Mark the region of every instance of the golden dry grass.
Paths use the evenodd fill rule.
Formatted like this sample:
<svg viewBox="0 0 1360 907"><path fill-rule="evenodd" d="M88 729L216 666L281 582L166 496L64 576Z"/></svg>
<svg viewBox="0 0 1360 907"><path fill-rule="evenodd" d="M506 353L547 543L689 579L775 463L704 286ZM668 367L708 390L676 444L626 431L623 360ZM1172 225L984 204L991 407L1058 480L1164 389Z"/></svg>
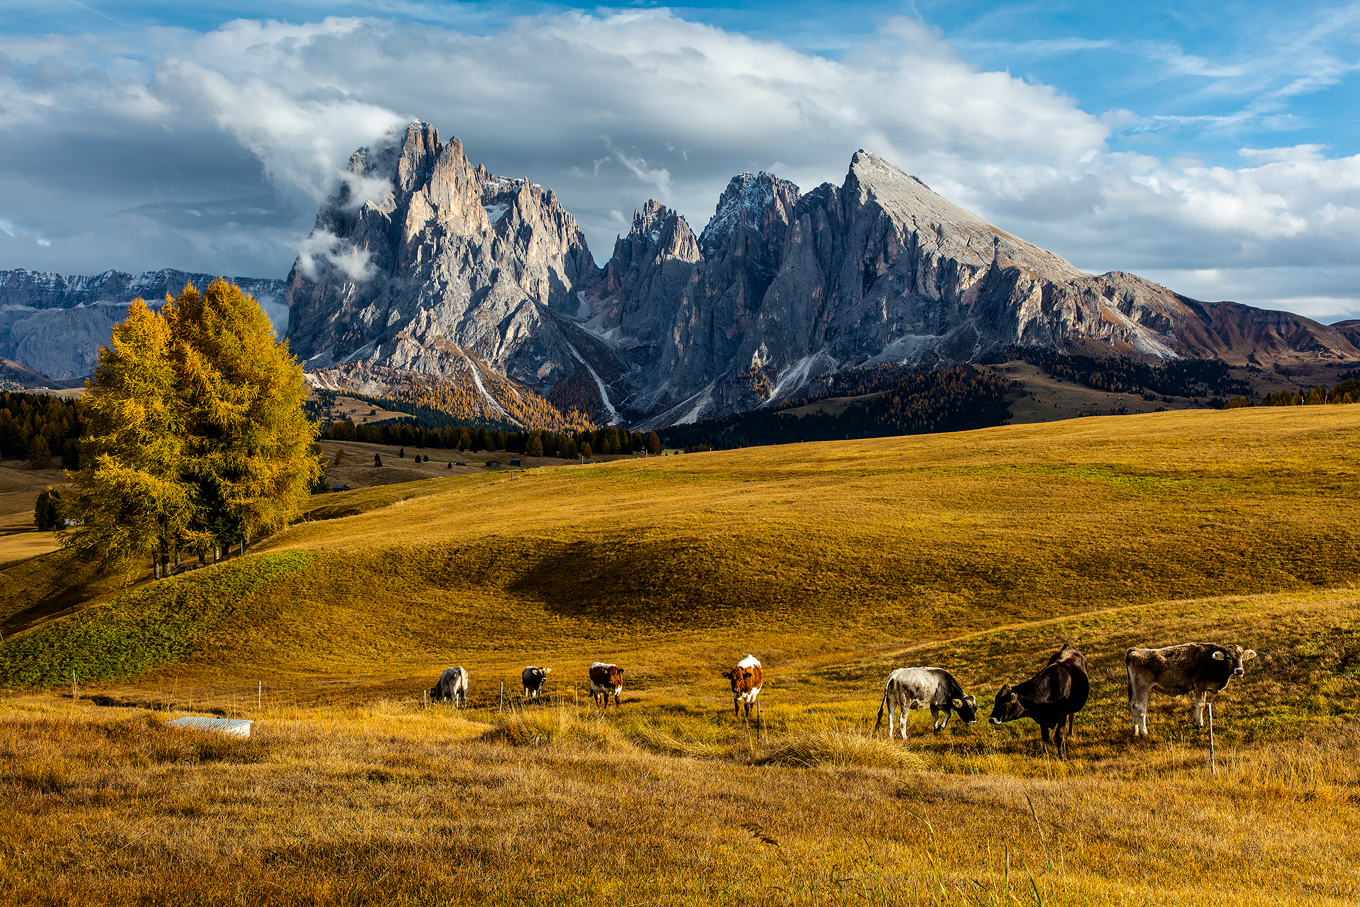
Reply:
<svg viewBox="0 0 1360 907"><path fill-rule="evenodd" d="M1081 420L962 434L693 455L501 476L475 475L353 491L259 549L262 557L304 551L306 565L232 601L189 657L138 677L68 692L13 692L0 702L0 900L19 903L546 904L1127 904L1191 902L1214 890L1240 904L1344 904L1360 899L1359 640L1355 510L1360 408L1306 407ZM889 668L930 663L949 667L987 710L999 684L1030 676L1063 639L1074 639L1092 661L1092 694L1064 763L1041 751L1033 724L953 727L936 736L918 712L903 742L868 737ZM1216 701L1218 771L1209 770L1206 733L1186 723L1187 701L1154 697L1147 741L1129 741L1121 655L1127 646L1192 640L1242 642L1262 654ZM766 664L762 733L736 721L719 671L751 651ZM162 719L206 708L257 719L255 737L242 743L171 732ZM454 662L472 672L471 709L422 708L421 691ZM590 707L584 669L601 657L627 666L622 709ZM519 670L529 662L554 668L545 700L519 702ZM23 583L61 586L41 559L26 562ZM15 613L13 567L0 588L0 613Z"/></svg>

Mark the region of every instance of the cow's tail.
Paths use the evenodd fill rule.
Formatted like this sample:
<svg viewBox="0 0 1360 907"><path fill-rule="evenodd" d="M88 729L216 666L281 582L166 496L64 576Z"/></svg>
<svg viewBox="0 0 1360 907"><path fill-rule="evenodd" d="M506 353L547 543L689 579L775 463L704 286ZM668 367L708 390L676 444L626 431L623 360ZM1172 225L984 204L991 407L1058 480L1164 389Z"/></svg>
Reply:
<svg viewBox="0 0 1360 907"><path fill-rule="evenodd" d="M876 735L880 728L885 708L888 702L888 691L886 687L882 698L878 715L874 730L874 735Z"/></svg>
<svg viewBox="0 0 1360 907"><path fill-rule="evenodd" d="M1132 706L1134 699L1134 684L1132 667L1133 663L1133 654L1135 650L1131 648L1126 653L1125 659L1129 701Z"/></svg>

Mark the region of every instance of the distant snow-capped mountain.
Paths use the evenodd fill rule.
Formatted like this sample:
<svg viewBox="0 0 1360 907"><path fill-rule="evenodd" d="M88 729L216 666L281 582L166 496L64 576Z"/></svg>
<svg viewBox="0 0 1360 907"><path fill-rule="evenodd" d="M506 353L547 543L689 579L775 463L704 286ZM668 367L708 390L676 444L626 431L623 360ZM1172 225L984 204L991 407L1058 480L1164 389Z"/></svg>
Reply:
<svg viewBox="0 0 1360 907"><path fill-rule="evenodd" d="M112 270L94 276L68 276L19 269L0 271L0 357L15 360L56 380L70 380L92 374L100 347L109 343L113 326L122 320L132 299L143 298L154 307L162 304L167 294L175 296L190 282L202 288L217 277L168 269L135 275ZM283 303L285 284L281 279L228 278L267 307L277 308Z"/></svg>

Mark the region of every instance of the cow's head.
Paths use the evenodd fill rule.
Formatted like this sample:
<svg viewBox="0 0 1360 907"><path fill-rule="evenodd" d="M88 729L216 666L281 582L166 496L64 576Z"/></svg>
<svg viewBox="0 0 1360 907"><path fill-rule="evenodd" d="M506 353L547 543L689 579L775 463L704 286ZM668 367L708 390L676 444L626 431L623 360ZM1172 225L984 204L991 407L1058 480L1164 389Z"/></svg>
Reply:
<svg viewBox="0 0 1360 907"><path fill-rule="evenodd" d="M730 681L731 689L734 694L744 692L752 688L754 683L754 671L749 667L742 667L738 666L728 671L722 672L722 676Z"/></svg>
<svg viewBox="0 0 1360 907"><path fill-rule="evenodd" d="M1245 650L1240 646L1230 646L1228 647L1217 647L1211 656L1215 661L1224 662L1226 667L1230 669L1231 673L1239 676L1245 674L1244 663L1257 656L1254 650Z"/></svg>
<svg viewBox="0 0 1360 907"><path fill-rule="evenodd" d="M976 724L977 716L977 706L976 697L972 695L966 695L962 699L956 698L951 700L951 704L954 710L958 715L960 719L969 724Z"/></svg>
<svg viewBox="0 0 1360 907"><path fill-rule="evenodd" d="M624 672L623 668L616 665L608 665L606 669L608 677L608 685L614 687L622 687L622 676Z"/></svg>
<svg viewBox="0 0 1360 907"><path fill-rule="evenodd" d="M1008 683L1000 689L996 696L993 709L989 720L991 724L996 725L1023 717L1026 712L1023 705Z"/></svg>

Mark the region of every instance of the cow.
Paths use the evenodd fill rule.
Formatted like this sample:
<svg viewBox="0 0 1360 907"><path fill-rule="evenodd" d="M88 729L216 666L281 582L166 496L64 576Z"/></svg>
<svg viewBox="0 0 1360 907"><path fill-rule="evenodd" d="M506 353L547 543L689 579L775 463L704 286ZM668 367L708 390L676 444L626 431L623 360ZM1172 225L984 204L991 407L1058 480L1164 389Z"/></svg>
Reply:
<svg viewBox="0 0 1360 907"><path fill-rule="evenodd" d="M913 667L894 670L887 679L874 732L878 732L886 708L889 719L889 738L894 737L894 712L900 714L901 738L906 739L906 723L910 709L929 707L934 721L934 729L937 733L945 727L952 713L957 712L961 720L971 725L976 722L977 703L974 696L965 694L961 686L949 672L937 667Z"/></svg>
<svg viewBox="0 0 1360 907"><path fill-rule="evenodd" d="M459 707L465 706L469 680L469 674L462 666L455 666L444 670L435 686L429 690L431 699L435 701L452 700Z"/></svg>
<svg viewBox="0 0 1360 907"><path fill-rule="evenodd" d="M1070 737L1074 715L1084 707L1089 694L1089 680L1084 656L1074 647L1066 645L1053 657L1041 672L1031 679L1013 686L1006 684L998 691L989 721L993 726L1024 717L1032 718L1040 725L1042 744L1048 744L1050 730L1054 730L1054 740L1060 758L1065 758L1067 750L1063 727L1064 720Z"/></svg>
<svg viewBox="0 0 1360 907"><path fill-rule="evenodd" d="M1237 646L1224 646L1202 643L1188 643L1156 649L1130 648L1125 656L1132 727L1134 737L1147 735L1147 711L1150 694L1154 691L1175 695L1190 693L1195 695L1191 715L1196 726L1203 727L1203 709L1208 693L1222 691L1233 676L1244 675L1244 663L1257 655L1254 651Z"/></svg>
<svg viewBox="0 0 1360 907"><path fill-rule="evenodd" d="M722 672L722 676L729 679L734 703L734 717L740 717L742 705L745 705L745 717L749 722L750 712L758 697L763 683L762 665L754 656L750 654L738 662L734 669Z"/></svg>
<svg viewBox="0 0 1360 907"><path fill-rule="evenodd" d="M546 682L547 676L553 669L528 666L521 672L525 698L537 698L541 693Z"/></svg>
<svg viewBox="0 0 1360 907"><path fill-rule="evenodd" d="M1051 665L1060 662L1067 662L1079 668L1089 676L1089 668L1084 655L1073 646L1070 642L1064 641L1063 647L1051 656L1047 664Z"/></svg>
<svg viewBox="0 0 1360 907"><path fill-rule="evenodd" d="M619 706L619 696L623 690L622 682L623 668L611 663L594 662L589 669L590 684L593 701L597 704L601 704L607 709L610 695L613 694L616 710Z"/></svg>

